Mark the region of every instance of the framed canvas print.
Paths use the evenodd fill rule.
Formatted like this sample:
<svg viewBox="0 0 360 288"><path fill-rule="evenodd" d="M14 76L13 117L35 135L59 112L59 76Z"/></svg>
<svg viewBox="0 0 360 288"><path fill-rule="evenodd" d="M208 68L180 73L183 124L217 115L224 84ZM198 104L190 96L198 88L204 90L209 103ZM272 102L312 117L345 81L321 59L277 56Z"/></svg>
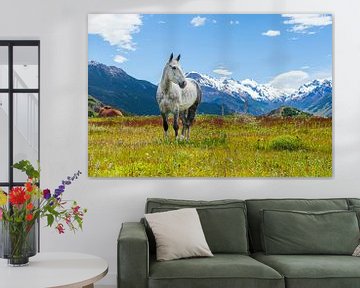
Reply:
<svg viewBox="0 0 360 288"><path fill-rule="evenodd" d="M88 177L332 177L332 15L325 14L95 14L89 14L88 20Z"/></svg>

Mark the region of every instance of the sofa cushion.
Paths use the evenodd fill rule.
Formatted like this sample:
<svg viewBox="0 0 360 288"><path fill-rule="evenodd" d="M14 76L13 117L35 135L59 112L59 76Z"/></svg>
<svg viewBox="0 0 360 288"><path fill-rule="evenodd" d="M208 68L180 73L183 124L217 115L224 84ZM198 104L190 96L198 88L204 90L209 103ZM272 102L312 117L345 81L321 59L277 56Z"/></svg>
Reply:
<svg viewBox="0 0 360 288"><path fill-rule="evenodd" d="M348 198L347 200L348 202L349 210L354 211L356 212L358 219L359 229L360 227L360 199L358 198Z"/></svg>
<svg viewBox="0 0 360 288"><path fill-rule="evenodd" d="M354 211L356 213L358 221L359 229L360 227L360 204L359 206L351 205L349 208L350 211Z"/></svg>
<svg viewBox="0 0 360 288"><path fill-rule="evenodd" d="M320 287L333 288L356 288L360 287L360 257L333 255L266 255L263 253L256 253L251 256L257 260L273 268L285 277L286 288L316 288Z"/></svg>
<svg viewBox="0 0 360 288"><path fill-rule="evenodd" d="M262 210L262 232L264 248L266 254L305 254L352 255L359 242L359 236L360 236L357 217L355 212L346 210L340 211L310 212L295 211L275 210Z"/></svg>
<svg viewBox="0 0 360 288"><path fill-rule="evenodd" d="M262 251L260 227L261 220L261 216L260 211L266 209L292 210L307 211L317 211L340 210L348 210L347 199L255 199L253 200L246 200L247 211L248 215L247 220L248 220L249 228L250 240L252 251Z"/></svg>
<svg viewBox="0 0 360 288"><path fill-rule="evenodd" d="M227 200L205 201L179 200L165 199L147 199L146 213L150 213L163 212L176 209L185 208L197 208L204 234L210 249L213 253L231 253L248 254L247 220L247 216L245 202L240 200ZM153 237L148 231L150 240Z"/></svg>
<svg viewBox="0 0 360 288"><path fill-rule="evenodd" d="M214 257L205 259L201 258L186 259L162 262L158 262L154 260L150 261L149 284L149 288L160 288L164 287L179 288L220 288L250 287L263 288L285 288L284 279L277 271L245 255L225 254L215 254Z"/></svg>
<svg viewBox="0 0 360 288"><path fill-rule="evenodd" d="M157 246L156 254L157 260L161 261L172 260L181 258L213 256L213 255L209 248L205 238L197 211L195 208L185 208L172 211L168 211L159 213L155 213L145 214L145 217L155 237Z"/></svg>

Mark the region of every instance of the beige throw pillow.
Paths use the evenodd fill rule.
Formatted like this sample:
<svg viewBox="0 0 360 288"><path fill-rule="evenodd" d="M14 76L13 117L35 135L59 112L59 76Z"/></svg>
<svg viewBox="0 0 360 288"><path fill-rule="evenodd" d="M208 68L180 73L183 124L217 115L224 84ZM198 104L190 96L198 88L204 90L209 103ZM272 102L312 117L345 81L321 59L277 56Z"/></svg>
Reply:
<svg viewBox="0 0 360 288"><path fill-rule="evenodd" d="M198 214L195 208L187 208L171 211L158 213L146 214L144 215L155 237L156 242L157 260L159 261L172 260L182 258L208 256L213 256L206 241Z"/></svg>
<svg viewBox="0 0 360 288"><path fill-rule="evenodd" d="M360 257L360 243L355 249L352 255L353 256Z"/></svg>

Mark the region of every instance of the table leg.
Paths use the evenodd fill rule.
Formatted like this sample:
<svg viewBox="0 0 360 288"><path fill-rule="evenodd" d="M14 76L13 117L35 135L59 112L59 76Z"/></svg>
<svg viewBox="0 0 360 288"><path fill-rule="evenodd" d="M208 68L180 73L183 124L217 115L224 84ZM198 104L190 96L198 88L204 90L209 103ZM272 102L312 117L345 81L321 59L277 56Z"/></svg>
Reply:
<svg viewBox="0 0 360 288"><path fill-rule="evenodd" d="M83 288L94 288L94 284L90 284L86 286L83 286Z"/></svg>

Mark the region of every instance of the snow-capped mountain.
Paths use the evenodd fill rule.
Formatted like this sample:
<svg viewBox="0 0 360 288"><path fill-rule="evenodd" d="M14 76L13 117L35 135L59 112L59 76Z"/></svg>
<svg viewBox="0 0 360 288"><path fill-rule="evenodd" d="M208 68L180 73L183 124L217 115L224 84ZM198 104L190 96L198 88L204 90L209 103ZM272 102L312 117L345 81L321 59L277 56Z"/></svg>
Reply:
<svg viewBox="0 0 360 288"><path fill-rule="evenodd" d="M332 80L315 80L300 87L294 92L290 94L276 89L268 84L260 84L253 80L248 79L240 81L224 78L216 78L195 72L186 73L186 77L194 79L200 84L203 94L203 98L199 108L199 113L212 114L216 114L247 113L255 115L263 115L282 106L290 106L315 115L331 117L332 111ZM108 66L91 60L88 64L88 70L89 94L106 105L109 105L126 112L137 115L159 115L158 105L155 98L157 86L147 81L137 79L129 75L123 70L114 66Z"/></svg>
<svg viewBox="0 0 360 288"><path fill-rule="evenodd" d="M327 79L322 79L324 80L315 80L311 82L304 84L294 93L290 96L291 100L299 100L305 98L308 94L313 93L317 93L320 91L316 91L320 86L324 89L327 89L330 93L332 89L332 81Z"/></svg>
<svg viewBox="0 0 360 288"><path fill-rule="evenodd" d="M232 95L237 96L243 92L248 94L252 99L260 101L275 101L280 100L286 96L285 93L267 84L260 84L253 80L247 79L239 81L233 79L221 78L217 79L207 75L194 72L186 73L186 77L191 78L197 81L200 85L219 90Z"/></svg>
<svg viewBox="0 0 360 288"><path fill-rule="evenodd" d="M302 85L294 94L290 95L290 99L286 99L286 104L311 113L318 116L332 117L332 81L327 79L322 80L315 80L309 83Z"/></svg>
<svg viewBox="0 0 360 288"><path fill-rule="evenodd" d="M264 114L283 105L292 106L310 113L320 116L331 117L332 109L332 80L316 80L302 85L299 89L292 93L288 93L275 88L268 84L260 84L253 80L248 79L239 81L233 79L219 78L219 79L206 75L195 72L186 73L186 77L196 80L200 85L204 94L203 101L207 103L217 103L218 105L225 106L229 111L247 113L258 115Z"/></svg>

